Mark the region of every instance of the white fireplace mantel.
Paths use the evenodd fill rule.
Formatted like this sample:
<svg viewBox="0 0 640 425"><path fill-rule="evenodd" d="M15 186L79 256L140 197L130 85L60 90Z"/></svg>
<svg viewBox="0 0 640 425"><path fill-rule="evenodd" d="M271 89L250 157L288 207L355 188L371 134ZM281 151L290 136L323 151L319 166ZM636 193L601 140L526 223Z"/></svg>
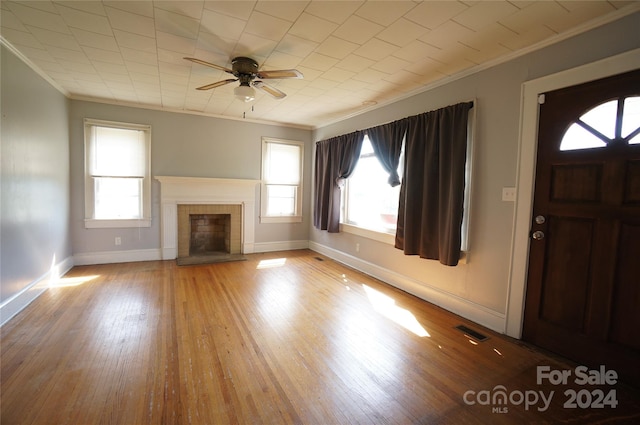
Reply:
<svg viewBox="0 0 640 425"><path fill-rule="evenodd" d="M185 177L166 176L154 176L161 184L161 244L162 260L177 259L178 224L177 209L178 204L237 204L242 205L242 216L241 249L242 253L254 253L254 247L256 188L261 180Z"/></svg>

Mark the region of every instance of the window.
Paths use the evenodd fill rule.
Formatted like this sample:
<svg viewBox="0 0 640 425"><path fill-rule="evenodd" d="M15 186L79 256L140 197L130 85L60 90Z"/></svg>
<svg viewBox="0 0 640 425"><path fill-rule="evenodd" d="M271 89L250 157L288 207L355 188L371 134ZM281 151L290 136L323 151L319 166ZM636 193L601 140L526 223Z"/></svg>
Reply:
<svg viewBox="0 0 640 425"><path fill-rule="evenodd" d="M635 96L608 101L586 112L568 128L561 142L560 149L562 151L598 148L604 148L614 141L629 144L640 144L640 96Z"/></svg>
<svg viewBox="0 0 640 425"><path fill-rule="evenodd" d="M304 146L302 142L280 140L268 138L262 138L262 175L261 198L261 223L296 222L302 222L302 177Z"/></svg>
<svg viewBox="0 0 640 425"><path fill-rule="evenodd" d="M150 126L85 119L85 227L90 228L119 227L149 227L151 223L150 212Z"/></svg>
<svg viewBox="0 0 640 425"><path fill-rule="evenodd" d="M372 146L367 136L365 135L359 159L354 172L346 181L345 187L342 193L341 230L393 245L395 241L400 190L400 186L391 187L388 182L389 176L375 156ZM465 259L469 248L469 224L473 145L475 126L475 107L469 114L467 125L467 144L463 216L461 228L461 249ZM404 144L400 159L398 173L401 179L403 174L404 154Z"/></svg>
<svg viewBox="0 0 640 425"><path fill-rule="evenodd" d="M383 168L376 156L368 137L365 134L359 159L354 171L347 181L346 185L343 216L343 223L384 233L395 233L397 218L400 186L392 187L388 184L388 174ZM401 154L399 175L402 176L403 153Z"/></svg>

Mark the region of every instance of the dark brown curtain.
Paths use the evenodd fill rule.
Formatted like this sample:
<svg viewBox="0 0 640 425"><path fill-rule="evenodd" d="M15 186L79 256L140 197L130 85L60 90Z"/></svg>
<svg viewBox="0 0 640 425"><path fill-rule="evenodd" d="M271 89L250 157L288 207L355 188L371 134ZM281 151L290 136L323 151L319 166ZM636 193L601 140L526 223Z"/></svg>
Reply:
<svg viewBox="0 0 640 425"><path fill-rule="evenodd" d="M340 188L343 184L343 181L351 175L358 161L365 132L358 131L353 133L336 137L316 143L315 172L315 194L314 217L314 227L333 233L339 232L340 209Z"/></svg>
<svg viewBox="0 0 640 425"><path fill-rule="evenodd" d="M456 266L460 258L461 228L463 210L467 140L468 111L473 107L473 101L455 105L407 118L408 124L406 137L404 173L401 187L396 238L395 246L408 255L418 255L423 258L439 260L443 265Z"/></svg>
<svg viewBox="0 0 640 425"><path fill-rule="evenodd" d="M407 127L408 119L403 119L394 122L371 128L366 131L376 156L385 170L389 173L388 183L393 187L400 185L400 179L397 171L401 153L403 141Z"/></svg>

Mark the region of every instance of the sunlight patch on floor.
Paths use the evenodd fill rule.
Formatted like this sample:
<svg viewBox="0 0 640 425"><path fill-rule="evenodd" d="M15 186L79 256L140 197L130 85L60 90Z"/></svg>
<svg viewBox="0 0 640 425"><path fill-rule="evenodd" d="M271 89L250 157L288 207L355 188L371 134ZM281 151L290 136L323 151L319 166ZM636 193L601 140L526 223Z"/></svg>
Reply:
<svg viewBox="0 0 640 425"><path fill-rule="evenodd" d="M430 335L424 327L420 324L416 318L411 312L396 305L394 299L368 286L363 284L363 287L371 303L376 311L396 323L420 337L430 337Z"/></svg>
<svg viewBox="0 0 640 425"><path fill-rule="evenodd" d="M90 275L86 276L67 277L54 280L51 281L49 286L53 288L54 287L74 287L79 286L85 283L100 277L100 275Z"/></svg>
<svg viewBox="0 0 640 425"><path fill-rule="evenodd" d="M274 259L271 259L261 260L256 268L258 269L262 269L278 267L284 266L286 262L286 258L278 258Z"/></svg>

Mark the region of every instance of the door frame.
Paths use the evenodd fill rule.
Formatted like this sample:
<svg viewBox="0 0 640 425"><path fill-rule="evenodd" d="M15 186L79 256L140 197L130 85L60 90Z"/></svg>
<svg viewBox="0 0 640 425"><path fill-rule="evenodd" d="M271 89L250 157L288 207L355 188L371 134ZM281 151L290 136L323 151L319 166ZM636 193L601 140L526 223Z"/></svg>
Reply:
<svg viewBox="0 0 640 425"><path fill-rule="evenodd" d="M627 52L574 68L523 83L521 91L520 132L516 173L516 184L517 192L514 217L506 312L505 334L520 340L522 335L530 243L529 232L531 227L537 151L538 107L539 94L607 77L640 68L640 49L634 49Z"/></svg>

